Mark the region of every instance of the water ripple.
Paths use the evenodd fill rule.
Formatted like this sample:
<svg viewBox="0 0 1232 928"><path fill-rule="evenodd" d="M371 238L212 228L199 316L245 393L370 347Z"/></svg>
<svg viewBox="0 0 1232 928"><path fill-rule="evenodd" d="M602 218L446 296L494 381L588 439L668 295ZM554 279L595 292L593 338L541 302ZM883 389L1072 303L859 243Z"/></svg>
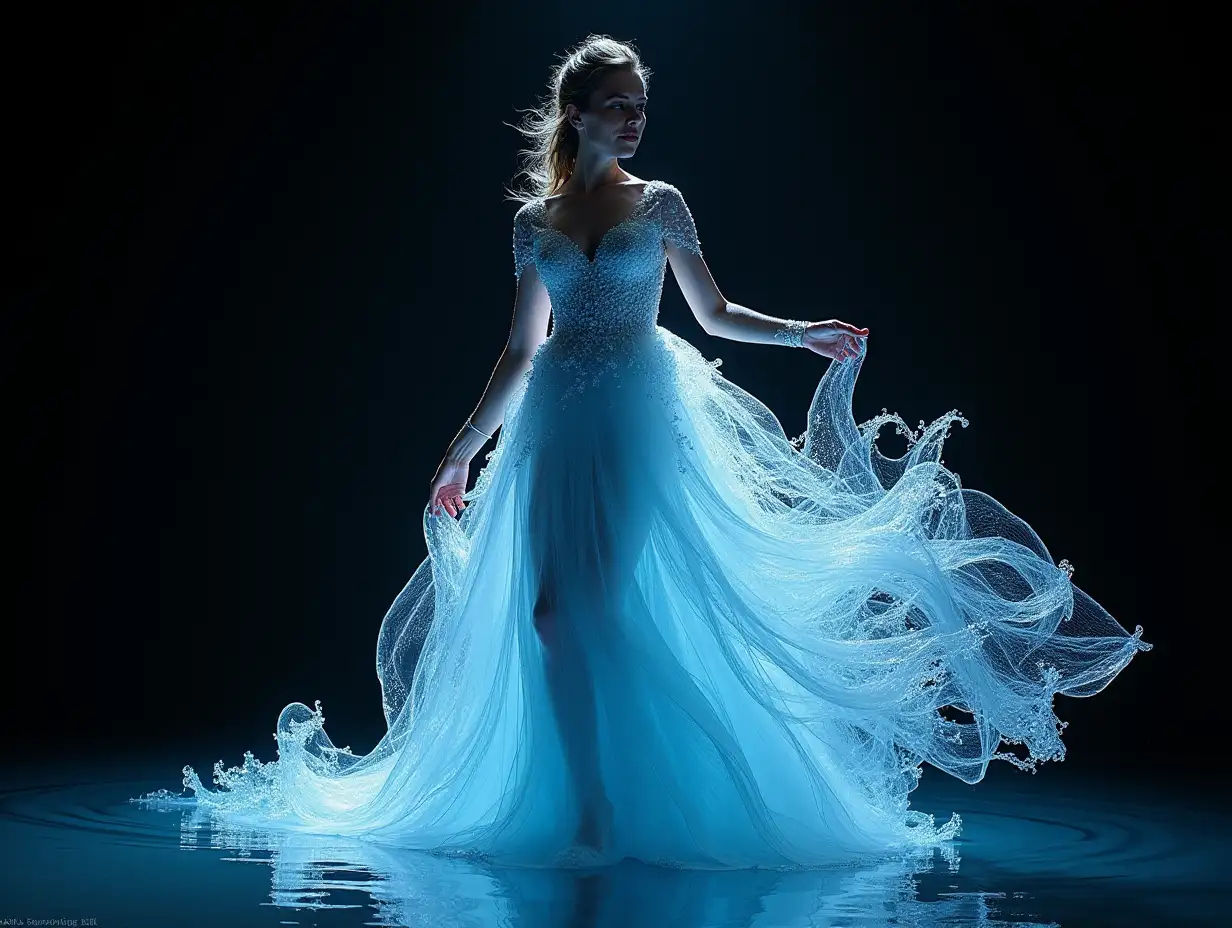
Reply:
<svg viewBox="0 0 1232 928"><path fill-rule="evenodd" d="M1201 803L1096 792L949 786L931 790L939 811L955 809L964 817L964 831L951 852L924 861L890 860L873 865L801 872L667 870L630 862L598 870L562 871L500 867L383 846L361 838L266 831L233 825L186 799L131 803L147 784L124 781L32 785L0 792L0 834L5 852L7 918L18 909L34 919L67 910L113 916L112 925L167 924L166 901L147 887L176 885L176 924L326 924L396 925L441 928L669 928L818 928L822 926L1002 926L1166 924L1199 925L1224 923L1229 817ZM216 868L236 862L262 864L270 876L263 899L248 877L239 885ZM68 887L58 874L69 864L80 878ZM111 873L105 887L88 874Z"/></svg>

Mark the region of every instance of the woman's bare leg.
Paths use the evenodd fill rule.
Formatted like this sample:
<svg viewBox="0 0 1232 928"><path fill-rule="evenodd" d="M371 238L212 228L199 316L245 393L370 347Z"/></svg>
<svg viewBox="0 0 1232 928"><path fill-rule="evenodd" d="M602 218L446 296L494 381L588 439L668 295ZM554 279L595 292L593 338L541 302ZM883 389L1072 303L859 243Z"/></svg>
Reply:
<svg viewBox="0 0 1232 928"><path fill-rule="evenodd" d="M545 673L551 702L576 794L582 809L577 842L602 849L607 829L595 819L596 811L609 806L604 793L600 768L594 688L584 652L566 621L558 621L553 588L542 587L535 608L535 627L544 648Z"/></svg>
<svg viewBox="0 0 1232 928"><path fill-rule="evenodd" d="M617 632L626 593L634 580L634 570L649 534L652 512L643 472L631 475L632 465L617 440L602 461L603 485L596 483L593 495L593 523L585 538L551 538L550 521L538 523L535 541L539 578L534 611L534 627L542 644L547 685L572 782L581 810L576 841L601 850L608 841L612 823L612 809L602 777L594 680L582 635L588 635L590 640L603 639L606 632ZM577 623L613 623L611 628L596 630L587 626L581 632ZM571 576L558 583L555 570L568 570Z"/></svg>

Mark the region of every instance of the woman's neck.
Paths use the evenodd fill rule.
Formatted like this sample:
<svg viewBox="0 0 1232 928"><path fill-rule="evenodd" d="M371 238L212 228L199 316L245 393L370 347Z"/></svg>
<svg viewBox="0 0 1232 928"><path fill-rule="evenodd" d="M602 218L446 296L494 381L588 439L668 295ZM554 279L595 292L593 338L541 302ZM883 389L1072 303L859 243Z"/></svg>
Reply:
<svg viewBox="0 0 1232 928"><path fill-rule="evenodd" d="M584 147L579 152L569 178L563 186L561 192L566 193L589 193L598 188L627 181L629 177L619 166L618 159L611 155L585 151Z"/></svg>

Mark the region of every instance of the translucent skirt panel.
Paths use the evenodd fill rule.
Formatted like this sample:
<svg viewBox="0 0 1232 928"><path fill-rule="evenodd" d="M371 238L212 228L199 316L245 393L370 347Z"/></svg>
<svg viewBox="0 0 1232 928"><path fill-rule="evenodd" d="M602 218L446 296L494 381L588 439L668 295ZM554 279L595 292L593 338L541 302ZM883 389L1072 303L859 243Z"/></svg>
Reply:
<svg viewBox="0 0 1232 928"><path fill-rule="evenodd" d="M958 818L940 824L908 807L923 762L974 783L995 758L1026 767L1065 755L1053 697L1097 693L1146 645L1077 588L1030 528L985 494L963 488L939 460L954 412L915 433L890 414L857 428L850 411L861 358L831 365L815 392L803 441L790 442L771 412L670 331L657 327L590 357L564 334L548 339L508 409L502 433L459 518L424 516L429 554L392 606L381 629L377 654L388 732L367 756L338 750L326 733L322 711L293 702L278 721L279 760L214 771L219 790L206 789L189 767L184 780L202 802L247 822L371 838L398 846L544 866L575 859L574 838L596 788L610 805L611 830L597 855L689 867L814 866L939 844L957 834ZM911 450L898 460L881 456L873 440L887 423L908 434Z"/></svg>

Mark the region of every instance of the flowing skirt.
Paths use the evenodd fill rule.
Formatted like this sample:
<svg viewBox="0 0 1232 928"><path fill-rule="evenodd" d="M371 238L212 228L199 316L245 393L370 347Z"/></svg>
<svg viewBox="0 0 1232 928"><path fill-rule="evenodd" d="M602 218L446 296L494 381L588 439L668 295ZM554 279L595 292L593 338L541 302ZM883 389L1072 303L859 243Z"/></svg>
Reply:
<svg viewBox="0 0 1232 928"><path fill-rule="evenodd" d="M368 755L334 747L320 708L292 702L278 721L279 760L214 770L217 789L207 789L189 767L184 780L199 802L246 823L367 838L402 847L539 866L633 858L682 867L808 867L935 846L957 834L958 817L940 825L907 803L924 761L967 782L979 781L994 758L1026 768L1065 756L1054 696L1092 696L1148 645L1077 588L1030 527L983 493L967 489L939 461L954 412L915 432L892 413L855 425L851 396L864 357L830 365L814 394L805 435L790 442L774 414L673 333L660 327L603 345L555 333L544 343L506 410L505 424L459 518L424 516L429 553L384 617L376 653L388 732ZM577 833L600 795L607 811L597 848L578 849ZM883 457L874 440L887 424L908 437L909 451L902 458Z"/></svg>

